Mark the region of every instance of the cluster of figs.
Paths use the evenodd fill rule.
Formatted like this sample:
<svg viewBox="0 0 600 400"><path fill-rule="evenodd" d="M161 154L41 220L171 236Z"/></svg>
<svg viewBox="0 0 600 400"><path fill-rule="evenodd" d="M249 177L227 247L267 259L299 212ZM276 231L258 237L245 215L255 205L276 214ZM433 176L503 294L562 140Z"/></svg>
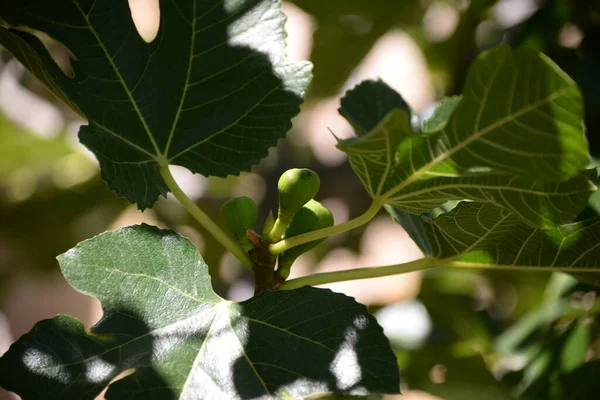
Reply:
<svg viewBox="0 0 600 400"><path fill-rule="evenodd" d="M270 212L261 231L262 235L258 235L254 230L258 216L258 208L255 202L249 197L236 197L224 203L220 211L220 218L223 223L246 252L250 254L262 245L266 245L316 230L333 226L334 222L332 213L320 203L314 199L320 187L320 178L313 170L303 168L289 169L282 174L278 182L279 207L276 220ZM288 249L277 256L277 266L276 275L279 281L284 281L289 275L292 264L299 256L319 244L323 239L319 239Z"/></svg>

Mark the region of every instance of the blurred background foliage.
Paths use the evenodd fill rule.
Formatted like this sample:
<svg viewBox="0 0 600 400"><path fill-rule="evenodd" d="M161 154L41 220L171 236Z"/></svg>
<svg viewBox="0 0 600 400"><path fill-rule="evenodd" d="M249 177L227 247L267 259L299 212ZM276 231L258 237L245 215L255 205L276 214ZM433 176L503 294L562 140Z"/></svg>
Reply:
<svg viewBox="0 0 600 400"><path fill-rule="evenodd" d="M336 113L340 95L362 79L381 77L400 92L417 112L426 114L440 97L460 93L469 66L480 51L502 42L543 51L579 83L585 99L587 132L592 154L600 158L600 1L592 0L294 0L283 5L288 18L289 56L314 62L314 80L301 113L288 137L254 171L226 179L204 178L176 168L176 178L205 211L216 218L221 203L232 196L247 195L259 202L262 219L277 206L276 180L285 169L299 166L312 168L321 175L322 188L318 198L331 208L338 223L359 214L369 206L369 199L341 153L336 151L330 130L341 138L351 135L350 129ZM582 281L564 274L452 270L440 268L426 273L331 285L369 305L385 329L396 352L403 376L404 399L596 399L600 383L599 302L593 274L581 277ZM177 230L193 240L210 266L216 292L236 301L252 294L252 276L170 198L160 200L152 210L141 213L107 189L89 152L77 143L76 132L83 120L59 103L5 51L0 49L0 353L4 352L12 340L30 329L37 320L61 313L74 314L90 326L102 313L96 301L74 292L61 278L55 256L99 232L142 221ZM299 260L292 273L297 276L311 272L404 262L421 256L417 248L398 225L383 213L369 226L329 239ZM47 46L59 64L68 60L68 53L58 44L47 41ZM600 197L595 196L581 218L596 215L600 209Z"/></svg>

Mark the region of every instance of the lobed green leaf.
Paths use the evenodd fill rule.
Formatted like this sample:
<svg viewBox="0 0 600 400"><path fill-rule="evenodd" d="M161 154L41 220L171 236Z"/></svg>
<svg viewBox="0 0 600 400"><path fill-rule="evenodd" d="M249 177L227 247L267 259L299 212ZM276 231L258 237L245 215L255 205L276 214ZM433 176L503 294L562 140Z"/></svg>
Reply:
<svg viewBox="0 0 600 400"><path fill-rule="evenodd" d="M144 42L135 29L127 2L120 0L91 1L87 0L3 0L0 4L0 18L6 25L0 28L0 44L7 48L62 101L88 120L88 124L80 128L79 139L98 157L103 178L116 193L137 204L140 209L151 207L160 195L166 195L168 190L159 172L159 165L177 164L204 175L225 176L247 170L261 159L291 127L290 119L296 115L311 77L309 63L286 61L284 21L280 0L164 0L160 1L160 27L157 38L150 44ZM39 30L66 46L75 58L71 61L74 76L67 76L54 62L41 42L35 35Z"/></svg>
<svg viewBox="0 0 600 400"><path fill-rule="evenodd" d="M266 291L249 300L239 303L224 300L213 292L207 267L191 242L172 231L164 231L144 224L106 233L86 241L59 257L62 272L73 287L100 300L104 309L104 317L88 331L74 317L62 316L39 322L30 332L19 339L0 360L0 385L26 398L63 399L93 399L109 384L106 398L149 399L241 399L300 398L318 392L333 392L351 394L399 392L399 372L395 357L380 327L364 306L349 297L326 290L307 287L289 291ZM123 371L132 373L110 384Z"/></svg>
<svg viewBox="0 0 600 400"><path fill-rule="evenodd" d="M581 95L575 83L544 55L528 49L511 50L508 46L502 45L481 55L470 69L463 96L444 100L432 117L423 123L423 132L413 129L409 109L390 93L392 89L382 82L365 82L347 93L343 101L342 114L356 127L357 137L338 141L338 148L347 153L352 167L369 193L375 200L412 213L424 213L451 200L469 200L501 206L516 214L532 227L549 228L565 223L576 217L596 188L589 175L584 173L590 159L582 125L583 109ZM372 118L380 120L376 125Z"/></svg>

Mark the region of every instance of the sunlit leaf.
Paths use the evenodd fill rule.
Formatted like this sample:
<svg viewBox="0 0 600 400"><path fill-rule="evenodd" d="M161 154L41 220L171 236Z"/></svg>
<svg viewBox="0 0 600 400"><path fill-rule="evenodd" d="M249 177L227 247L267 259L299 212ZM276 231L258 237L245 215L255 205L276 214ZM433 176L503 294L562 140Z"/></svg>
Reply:
<svg viewBox="0 0 600 400"><path fill-rule="evenodd" d="M343 106L342 113L356 128L357 121L369 121L358 124L357 137L338 141L338 148L348 154L351 165L369 193L375 200L412 213L426 212L451 200L469 200L504 206L534 227L549 228L572 220L586 204L590 195L596 188L587 175L582 175L590 159L582 125L583 111L581 96L575 83L545 56L529 49L512 50L506 46L500 46L482 54L470 69L462 98L455 97L443 101L434 115L423 124L424 132L413 130L410 115L390 94L391 89L382 82L365 82L347 93L341 104L352 104L352 108Z"/></svg>
<svg viewBox="0 0 600 400"><path fill-rule="evenodd" d="M259 161L291 127L290 119L297 114L302 97L310 80L310 63L288 62L285 57L284 20L279 0L214 0L199 2L192 0L160 1L160 29L156 39L148 44L137 34L126 0L87 1L5 0L0 3L0 18L10 25L0 28L0 43L7 48L63 102L88 119L88 125L80 127L79 138L99 159L103 177L111 188L143 209L152 206L159 196L167 193L167 187L159 173L159 165L177 164L204 175L224 176L246 170ZM31 33L39 30L65 45L73 55L73 77L66 76L53 61L41 41Z"/></svg>
<svg viewBox="0 0 600 400"><path fill-rule="evenodd" d="M106 398L131 399L235 399L300 398L316 392L338 392L352 394L399 392L399 374L395 358L381 328L363 305L344 295L309 287L288 291L267 291L247 301L239 303L223 300L213 292L207 267L190 241L171 231L163 231L145 224L103 234L86 241L59 257L62 272L73 287L100 300L105 312L103 318L88 332L78 320L66 315L39 322L31 331L16 342L0 360L0 385L27 398L92 399L121 372L134 368L133 373L109 386Z"/></svg>

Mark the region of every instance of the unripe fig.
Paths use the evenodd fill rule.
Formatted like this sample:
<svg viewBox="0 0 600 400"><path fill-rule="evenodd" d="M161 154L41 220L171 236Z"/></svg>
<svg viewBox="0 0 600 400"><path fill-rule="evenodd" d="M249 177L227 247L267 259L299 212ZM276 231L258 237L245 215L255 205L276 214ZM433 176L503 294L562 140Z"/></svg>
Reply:
<svg viewBox="0 0 600 400"><path fill-rule="evenodd" d="M282 174L278 182L279 202L279 213L278 218L289 216L290 219L297 212L310 200L314 198L318 191L320 186L320 178L314 171L305 168L301 169L291 169Z"/></svg>
<svg viewBox="0 0 600 400"><path fill-rule="evenodd" d="M279 206L278 217L273 228L268 236L270 242L277 242L282 238L295 213L299 211L305 204L314 198L318 191L320 186L320 178L313 170L302 168L304 169L291 169L286 171L280 178L278 182Z"/></svg>
<svg viewBox="0 0 600 400"><path fill-rule="evenodd" d="M295 214L285 233L285 238L289 238L320 229L330 227L334 225L334 219L332 213L318 201L310 200ZM278 258L278 275L285 280L289 276L291 264L303 253L313 248L325 239L318 239L289 249L280 254Z"/></svg>
<svg viewBox="0 0 600 400"><path fill-rule="evenodd" d="M252 247L246 235L246 229L248 228L252 229L256 224L258 216L258 209L256 204L251 198L245 197L236 197L224 203L220 210L220 218L224 225L232 232L234 236L242 245L247 252Z"/></svg>

